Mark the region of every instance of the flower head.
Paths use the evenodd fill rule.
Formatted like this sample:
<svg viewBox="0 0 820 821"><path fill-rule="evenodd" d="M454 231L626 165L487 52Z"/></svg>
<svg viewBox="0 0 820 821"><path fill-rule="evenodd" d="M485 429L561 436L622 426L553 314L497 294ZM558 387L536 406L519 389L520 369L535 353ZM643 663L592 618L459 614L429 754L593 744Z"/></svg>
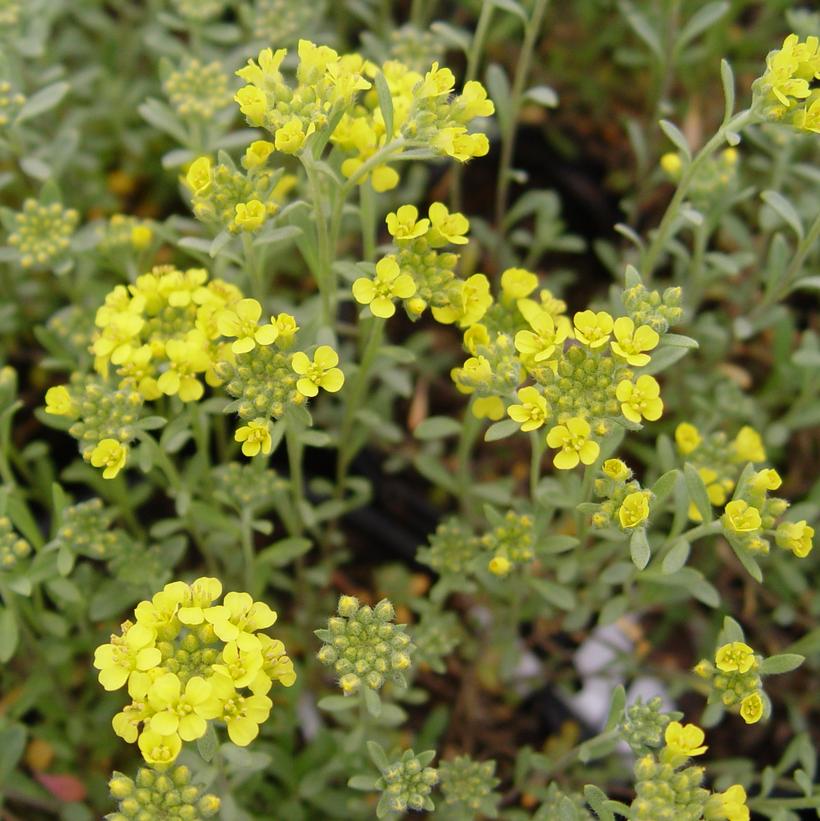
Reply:
<svg viewBox="0 0 820 821"><path fill-rule="evenodd" d="M744 674L758 665L753 649L748 645L742 642L737 641L722 645L717 650L715 656L715 667L724 672L737 672Z"/></svg>
<svg viewBox="0 0 820 821"><path fill-rule="evenodd" d="M442 202L434 202L430 207L428 212L430 225L430 233L429 242L432 247L439 247L448 243L458 245L469 243L466 235L469 230L469 222L465 216L458 212L450 213L447 207Z"/></svg>
<svg viewBox="0 0 820 821"><path fill-rule="evenodd" d="M757 508L750 506L745 500L737 499L730 502L726 505L722 519L725 528L734 533L750 533L759 530L762 522L760 512Z"/></svg>
<svg viewBox="0 0 820 821"><path fill-rule="evenodd" d="M382 318L390 318L395 312L395 306L392 299L408 299L416 293L416 284L410 275L401 273L399 265L395 256L391 255L381 259L377 264L374 279L362 277L355 280L352 287L354 298L361 304L369 305L372 313L376 316Z"/></svg>
<svg viewBox="0 0 820 821"><path fill-rule="evenodd" d="M538 286L538 278L536 274L521 268L510 268L503 271L501 278L501 287L503 295L512 300L517 300L527 298Z"/></svg>
<svg viewBox="0 0 820 821"><path fill-rule="evenodd" d="M624 529L630 529L636 527L646 521L649 516L649 491L644 490L634 492L627 495L624 499L618 511L619 522Z"/></svg>
<svg viewBox="0 0 820 821"><path fill-rule="evenodd" d="M679 452L684 456L688 455L697 449L702 442L702 438L697 428L693 425L684 421L676 427L674 436Z"/></svg>
<svg viewBox="0 0 820 821"><path fill-rule="evenodd" d="M329 392L336 392L340 390L344 382L344 373L337 367L339 360L338 355L330 346L322 345L315 350L313 361L303 352L296 352L291 361L291 365L294 372L300 377L297 382L297 389L302 396L309 398L317 396L320 387Z"/></svg>
<svg viewBox="0 0 820 821"><path fill-rule="evenodd" d="M528 386L521 389L516 393L521 404L513 404L507 410L510 417L521 425L521 430L526 432L538 429L546 422L549 416L549 410L545 397L534 386Z"/></svg>
<svg viewBox="0 0 820 821"><path fill-rule="evenodd" d="M764 711L764 702L759 692L755 692L742 699L740 706L740 715L747 724L754 724L762 719Z"/></svg>
<svg viewBox="0 0 820 821"><path fill-rule="evenodd" d="M643 366L649 363L650 357L646 352L655 348L660 340L658 333L648 325L641 325L636 328L633 320L628 317L620 317L614 321L613 329L615 340L610 343L613 352L627 361L628 364L637 367Z"/></svg>
<svg viewBox="0 0 820 821"><path fill-rule="evenodd" d="M749 462L758 463L766 460L766 452L760 434L753 428L749 426L744 426L739 431L732 445L734 454L735 460L739 462Z"/></svg>
<svg viewBox="0 0 820 821"><path fill-rule="evenodd" d="M387 215L386 220L388 231L392 237L398 241L410 241L426 234L430 226L430 219L418 219L418 209L413 205L407 204L398 208L396 212L392 212Z"/></svg>
<svg viewBox="0 0 820 821"><path fill-rule="evenodd" d="M595 312L590 309L574 314L573 322L575 331L575 337L584 344L593 349L605 345L608 341L613 328L613 317L605 311Z"/></svg>
<svg viewBox="0 0 820 821"><path fill-rule="evenodd" d="M265 418L258 418L248 422L248 424L237 429L235 433L235 440L242 443L242 452L245 456L253 457L259 454L270 455L272 448L272 440L269 420Z"/></svg>
<svg viewBox="0 0 820 821"><path fill-rule="evenodd" d="M722 793L714 793L710 796L704 809L704 818L708 821L744 821L750 821L750 810L746 804L747 796L745 789L739 783L731 786Z"/></svg>
<svg viewBox="0 0 820 821"><path fill-rule="evenodd" d="M547 433L547 444L553 448L560 448L554 459L554 465L560 469L571 469L578 465L579 461L586 465L593 464L598 457L600 450L598 443L589 438L591 431L589 423L581 417L573 417L562 424L555 426Z"/></svg>
<svg viewBox="0 0 820 821"><path fill-rule="evenodd" d="M634 423L640 423L642 418L652 421L659 419L663 411L663 403L660 397L660 386L652 376L643 373L634 383L627 380L621 381L616 388L616 397L621 404L621 410L625 418Z"/></svg>
<svg viewBox="0 0 820 821"><path fill-rule="evenodd" d="M796 522L782 522L778 525L775 536L776 542L779 547L789 550L798 558L804 558L809 555L813 547L813 538L816 531L804 520Z"/></svg>
<svg viewBox="0 0 820 821"><path fill-rule="evenodd" d="M262 313L262 307L258 300L247 298L240 300L231 307L227 308L218 315L217 322L220 334L227 337L237 337L231 346L232 351L237 354L246 353L254 349L256 345L270 345L275 341L278 335L278 328L273 324L258 325L258 321Z"/></svg>
<svg viewBox="0 0 820 821"><path fill-rule="evenodd" d="M112 438L104 438L94 447L90 454L90 461L93 466L99 468L103 468L103 479L114 479L127 462L128 447L120 442Z"/></svg>
<svg viewBox="0 0 820 821"><path fill-rule="evenodd" d="M705 737L704 731L696 725L692 724L683 725L676 721L672 721L667 727L664 736L666 747L674 756L686 758L702 755L707 750L707 746L703 745Z"/></svg>
<svg viewBox="0 0 820 821"><path fill-rule="evenodd" d="M45 396L46 406L46 413L62 416L74 416L77 411L77 407L68 390L64 384L59 386L54 386L48 389Z"/></svg>

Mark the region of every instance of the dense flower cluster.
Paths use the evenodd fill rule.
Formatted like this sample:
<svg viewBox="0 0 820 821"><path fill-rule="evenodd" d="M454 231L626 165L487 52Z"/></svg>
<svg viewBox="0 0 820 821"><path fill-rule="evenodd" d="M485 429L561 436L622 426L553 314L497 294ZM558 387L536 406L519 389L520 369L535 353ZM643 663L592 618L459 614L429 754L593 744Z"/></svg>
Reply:
<svg viewBox="0 0 820 821"><path fill-rule="evenodd" d="M11 123L24 105L26 101L26 96L20 92L16 90L8 80L0 80L0 128L3 128Z"/></svg>
<svg viewBox="0 0 820 821"><path fill-rule="evenodd" d="M357 692L363 685L374 690L380 689L388 678L401 686L406 686L404 674L410 667L414 646L406 631L406 625L394 624L395 610L388 600L384 599L373 607L362 605L353 596L340 596L336 615L328 619L328 628L315 631L317 636L324 643L317 656L323 664L331 666L339 676L339 686L346 695Z"/></svg>
<svg viewBox="0 0 820 821"><path fill-rule="evenodd" d="M32 550L28 541L16 533L9 518L5 515L0 517L0 571L10 571L16 568L19 562L30 555Z"/></svg>
<svg viewBox="0 0 820 821"><path fill-rule="evenodd" d="M534 557L534 521L532 516L526 514L521 515L509 510L494 527L480 538L480 543L483 550L492 554L487 566L491 573L498 576L507 576L514 568L531 563Z"/></svg>
<svg viewBox="0 0 820 821"><path fill-rule="evenodd" d="M438 782L438 772L433 768L428 766L435 756L435 751L424 752L417 755L411 750L406 750L398 760L391 763L384 769L375 786L383 792L377 811L389 810L400 814L410 810L419 811L424 810L431 811L435 808L430 796L432 789Z"/></svg>
<svg viewBox="0 0 820 821"><path fill-rule="evenodd" d="M736 148L730 147L709 158L699 167L690 184L689 197L697 209L707 211L719 203L721 193L729 190L737 180L739 153ZM660 166L672 181L676 182L680 179L683 168L683 161L680 154L672 152L663 155L660 160Z"/></svg>
<svg viewBox="0 0 820 821"><path fill-rule="evenodd" d="M601 468L601 476L595 480L594 488L597 495L605 500L597 506L597 510L592 514L592 524L596 527L605 527L615 522L624 530L631 530L644 524L649 518L652 495L650 491L641 488L640 483L632 478L632 471L622 460L614 458L605 460Z"/></svg>
<svg viewBox="0 0 820 821"><path fill-rule="evenodd" d="M42 269L56 264L69 248L79 220L79 215L75 209L66 209L58 202L46 204L29 197L23 204L22 210L14 214L12 230L8 237L8 243L18 251L20 264L23 268L33 268Z"/></svg>
<svg viewBox="0 0 820 821"><path fill-rule="evenodd" d="M736 710L747 724L758 723L767 711L768 701L763 691L759 670L760 666L760 659L750 646L741 641L733 641L716 648L714 663L704 659L694 668L697 674L707 680L725 707Z"/></svg>
<svg viewBox="0 0 820 821"><path fill-rule="evenodd" d="M493 792L500 782L495 776L496 762L491 760L482 762L474 761L468 756L460 756L453 759L441 762L438 771L441 791L446 805L465 813L486 815L494 818L498 797Z"/></svg>
<svg viewBox="0 0 820 821"><path fill-rule="evenodd" d="M247 18L250 29L256 33L264 42L274 42L278 45L289 45L296 42L300 35L304 35L316 26L317 22L324 19L326 2L322 0L308 4L293 3L289 0L255 0L254 5L244 4L239 7L239 13Z"/></svg>
<svg viewBox="0 0 820 821"><path fill-rule="evenodd" d="M142 251L150 246L154 238L154 232L149 222L132 216L121 214L113 214L100 233L99 247L102 252L111 253L121 249L131 249L135 251Z"/></svg>
<svg viewBox="0 0 820 821"><path fill-rule="evenodd" d="M111 642L96 648L94 662L104 689L114 691L126 685L132 701L112 721L114 732L130 744L136 742L148 764L170 764L177 758L183 743L203 737L210 719L225 723L231 741L245 747L258 735L259 725L267 719L273 704L267 695L274 681L291 687L296 675L282 643L261 632L275 624L277 614L262 602L254 602L248 593L227 593L222 604L216 603L223 592L218 579L203 577L190 584L172 581L162 591L137 606L134 621L123 622L121 635L111 635Z"/></svg>
<svg viewBox="0 0 820 821"><path fill-rule="evenodd" d="M109 782L110 795L118 802L118 811L105 816L105 821L125 821L130 818L136 821L197 821L215 816L219 812L221 801L216 795L203 792L202 788L192 782L190 770L184 766L177 766L170 769L159 765L153 767L142 767L137 772L136 778L132 779L121 773L115 772Z"/></svg>
<svg viewBox="0 0 820 821"><path fill-rule="evenodd" d="M682 718L682 713L670 713L662 711L662 698L657 696L644 703L640 698L626 708L618 727L618 731L620 735L636 755L645 755L653 748L658 748L662 744L666 727L674 720Z"/></svg>
<svg viewBox="0 0 820 821"><path fill-rule="evenodd" d="M753 83L754 102L752 106L766 118L785 123L801 130L820 133L820 43L820 38L811 35L801 42L797 34L790 34L785 39L781 48L770 52L766 59L766 71Z"/></svg>
<svg viewBox="0 0 820 821"><path fill-rule="evenodd" d="M181 117L206 121L213 117L218 112L231 104L231 95L228 84L228 78L221 63L215 61L204 64L193 57L182 62L178 68L169 72L163 83L163 89L173 108Z"/></svg>
<svg viewBox="0 0 820 821"><path fill-rule="evenodd" d="M482 551L479 541L465 523L461 519L453 517L440 523L435 532L429 536L429 547L421 548L417 553L417 559L439 573L453 575L464 575L472 570L476 559Z"/></svg>
<svg viewBox="0 0 820 821"><path fill-rule="evenodd" d="M110 529L114 515L113 511L105 508L101 499L94 498L65 508L60 515L60 523L53 541L53 546L64 548L76 556L82 556L99 560L109 560L128 549L132 542L126 532L118 528Z"/></svg>

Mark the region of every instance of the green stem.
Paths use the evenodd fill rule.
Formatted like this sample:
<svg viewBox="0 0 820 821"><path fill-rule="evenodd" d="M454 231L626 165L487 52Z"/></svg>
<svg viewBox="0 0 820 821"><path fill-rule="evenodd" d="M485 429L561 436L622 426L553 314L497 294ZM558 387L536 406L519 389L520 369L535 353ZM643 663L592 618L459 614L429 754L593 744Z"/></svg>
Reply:
<svg viewBox="0 0 820 821"><path fill-rule="evenodd" d="M245 269L248 275L249 287L250 291L259 302L263 305L266 294L266 290L263 273L261 264L261 260L253 245L253 239L251 233L243 232L242 237L242 246L243 246Z"/></svg>
<svg viewBox="0 0 820 821"><path fill-rule="evenodd" d="M529 487L531 500L534 504L537 487L540 480L541 472L541 465L546 446L546 441L542 431L534 430L530 432L531 453L529 483Z"/></svg>
<svg viewBox="0 0 820 821"><path fill-rule="evenodd" d="M252 525L252 513L247 509L243 509L240 517L241 529L241 540L244 568L244 589L254 597L256 593L256 581L254 541Z"/></svg>
<svg viewBox="0 0 820 821"><path fill-rule="evenodd" d="M304 485L302 460L303 454L303 447L300 437L300 429L289 419L286 425L285 435L290 474L290 479L294 510L294 516L292 536L301 536L303 529Z"/></svg>
<svg viewBox="0 0 820 821"><path fill-rule="evenodd" d="M502 225L506 211L517 121L526 82L529 75L532 57L543 19L549 0L536 0L531 16L525 28L524 38L520 52L510 95L508 119L501 132L501 156L499 166L495 208L495 222L498 233L499 241L503 235Z"/></svg>
<svg viewBox="0 0 820 821"><path fill-rule="evenodd" d="M716 133L695 156L684 170L677 188L655 233L649 246L643 255L642 266L642 274L646 285L650 282L661 255L674 231L681 207L693 181L698 172L709 159L727 140L728 132L738 133L755 118L750 110L744 110L722 124Z"/></svg>
<svg viewBox="0 0 820 821"><path fill-rule="evenodd" d="M473 406L472 402L466 407L457 448L457 477L460 507L463 514L469 518L471 510L471 488L474 482L471 469L473 464L471 458L474 446L482 427L482 420L476 417L473 411Z"/></svg>
<svg viewBox="0 0 820 821"><path fill-rule="evenodd" d="M318 261L316 275L322 306L322 324L329 327L334 324L335 306L335 278L332 271L332 254L335 247L335 235L332 243L327 219L323 205L323 198L321 185L311 156L303 155L302 160L307 176L313 203L315 226L316 224Z"/></svg>
<svg viewBox="0 0 820 821"><path fill-rule="evenodd" d="M683 538L690 542L709 535L714 535L718 533L722 530L722 525L720 521L716 521L696 526L681 534L678 538Z"/></svg>
<svg viewBox="0 0 820 821"><path fill-rule="evenodd" d="M364 260L368 262L374 262L376 254L376 233L375 192L369 180L359 186L360 219Z"/></svg>

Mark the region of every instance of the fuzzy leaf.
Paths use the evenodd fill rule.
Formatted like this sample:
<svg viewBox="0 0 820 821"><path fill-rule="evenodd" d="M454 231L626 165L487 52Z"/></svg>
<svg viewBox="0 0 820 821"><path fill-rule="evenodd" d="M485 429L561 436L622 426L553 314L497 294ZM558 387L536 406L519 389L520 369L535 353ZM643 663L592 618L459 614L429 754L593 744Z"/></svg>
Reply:
<svg viewBox="0 0 820 821"><path fill-rule="evenodd" d="M760 671L762 675L774 675L786 673L798 668L805 660L805 657L799 654L791 653L784 653L765 658L761 664Z"/></svg>
<svg viewBox="0 0 820 821"><path fill-rule="evenodd" d="M639 570L643 570L647 565L651 556L651 550L644 527L639 527L634 530L630 539L630 553L633 563Z"/></svg>

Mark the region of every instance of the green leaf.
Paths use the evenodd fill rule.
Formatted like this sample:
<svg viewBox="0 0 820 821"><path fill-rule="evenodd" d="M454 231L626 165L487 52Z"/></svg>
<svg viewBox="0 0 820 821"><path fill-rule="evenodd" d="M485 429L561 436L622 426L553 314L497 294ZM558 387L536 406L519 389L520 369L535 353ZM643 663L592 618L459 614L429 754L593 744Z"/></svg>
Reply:
<svg viewBox="0 0 820 821"><path fill-rule="evenodd" d="M531 588L540 595L550 604L560 609L568 611L572 610L575 606L576 601L573 592L568 588L554 582L541 578L529 576L527 581Z"/></svg>
<svg viewBox="0 0 820 821"><path fill-rule="evenodd" d="M605 805L607 801L607 796L599 787L587 783L584 788L584 796L587 802L594 811L598 817L599 821L615 821L615 816Z"/></svg>
<svg viewBox="0 0 820 821"><path fill-rule="evenodd" d="M377 691L367 686L363 686L363 696L365 705L371 716L378 718L382 712L382 703Z"/></svg>
<svg viewBox="0 0 820 821"><path fill-rule="evenodd" d="M0 609L0 663L7 663L13 656L19 643L19 630L15 614L9 609Z"/></svg>
<svg viewBox="0 0 820 821"><path fill-rule="evenodd" d="M661 572L666 575L671 575L684 567L690 554L691 547L689 542L683 538L679 538L674 543L672 547L664 558L661 567Z"/></svg>
<svg viewBox="0 0 820 821"><path fill-rule="evenodd" d="M196 742L197 749L202 759L207 763L213 760L219 748L219 740L213 725L211 722L208 722L205 734L200 738Z"/></svg>
<svg viewBox="0 0 820 821"><path fill-rule="evenodd" d="M425 419L417 425L413 432L414 436L418 439L423 440L431 440L444 438L458 435L462 429L462 424L456 420L449 417L441 416L436 416Z"/></svg>
<svg viewBox="0 0 820 821"><path fill-rule="evenodd" d="M654 497L653 502L657 507L672 493L680 473L679 469L672 469L663 474L651 487L651 491Z"/></svg>
<svg viewBox="0 0 820 821"><path fill-rule="evenodd" d="M609 713L604 728L605 732L612 730L616 727L622 718L626 702L626 694L623 685L618 685L613 692L610 703Z"/></svg>
<svg viewBox="0 0 820 821"><path fill-rule="evenodd" d="M27 738L27 731L24 725L15 723L3 727L0 731L0 786L6 783L9 775L14 771L24 752Z"/></svg>
<svg viewBox="0 0 820 821"><path fill-rule="evenodd" d="M506 419L495 423L490 426L485 433L484 440L488 442L496 441L510 436L519 431L519 424L511 419Z"/></svg>
<svg viewBox="0 0 820 821"><path fill-rule="evenodd" d="M439 36L443 42L453 48L460 50L466 55L470 50L472 40L472 36L470 32L441 21L435 21L430 26L430 30Z"/></svg>
<svg viewBox="0 0 820 821"><path fill-rule="evenodd" d="M490 97L496 107L496 113L502 133L504 133L512 117L510 88L507 76L503 68L496 63L492 63L486 68L485 81Z"/></svg>
<svg viewBox="0 0 820 821"><path fill-rule="evenodd" d="M15 119L15 124L18 125L50 110L59 104L70 88L69 83L60 81L52 84L40 90L28 98Z"/></svg>
<svg viewBox="0 0 820 821"><path fill-rule="evenodd" d="M794 653L784 653L768 657L761 662L760 671L762 675L774 675L786 673L796 669L805 661L805 656Z"/></svg>
<svg viewBox="0 0 820 821"><path fill-rule="evenodd" d="M651 550L644 527L639 527L634 530L630 539L630 553L633 564L640 570L643 570L647 565L651 557Z"/></svg>
<svg viewBox="0 0 820 821"><path fill-rule="evenodd" d="M678 49L682 49L687 44L726 15L730 8L730 3L725 0L719 0L702 6L693 15L682 28L676 45Z"/></svg>
<svg viewBox="0 0 820 821"><path fill-rule="evenodd" d="M795 232L798 238L802 240L804 235L804 231L800 217L794 207L783 195L776 191L772 190L766 190L761 193L760 198L777 213Z"/></svg>
<svg viewBox="0 0 820 821"><path fill-rule="evenodd" d="M392 139L394 130L394 116L392 96L386 80L382 72L378 72L374 79L379 105L385 125L385 141L388 142Z"/></svg>
<svg viewBox="0 0 820 821"><path fill-rule="evenodd" d="M685 157L687 162L691 162L691 153L688 142L682 132L670 121L663 119L659 121L659 126L664 133Z"/></svg>
<svg viewBox="0 0 820 821"><path fill-rule="evenodd" d="M744 642L745 638L742 626L733 618L725 615L724 619L722 629L718 637L718 644L724 644L734 642Z"/></svg>
<svg viewBox="0 0 820 821"><path fill-rule="evenodd" d="M536 549L538 553L549 555L563 553L576 547L579 543L578 537L557 534L539 540Z"/></svg>
<svg viewBox="0 0 820 821"><path fill-rule="evenodd" d="M707 490L704 483L696 469L691 463L684 464L684 476L688 494L690 499L695 505L702 518L704 524L711 522L713 518L711 503L709 499Z"/></svg>
<svg viewBox="0 0 820 821"><path fill-rule="evenodd" d="M724 114L724 123L728 122L731 118L734 112L735 102L735 84L734 75L730 64L726 59L722 59L720 67L721 80L723 90L725 107Z"/></svg>
<svg viewBox="0 0 820 821"><path fill-rule="evenodd" d="M528 23L528 18L526 12L519 3L514 0L489 0L495 7L508 12L520 18L524 24Z"/></svg>
<svg viewBox="0 0 820 821"><path fill-rule="evenodd" d="M389 768L390 764L382 747L377 743L371 740L366 744L371 759L378 769L383 772Z"/></svg>
<svg viewBox="0 0 820 821"><path fill-rule="evenodd" d="M299 557L309 552L314 543L308 538L291 537L278 541L258 554L257 561L279 567L285 566Z"/></svg>
<svg viewBox="0 0 820 821"><path fill-rule="evenodd" d="M662 61L664 60L663 46L659 35L650 24L640 11L628 0L621 0L618 4L619 11L633 30L644 42L658 59Z"/></svg>
<svg viewBox="0 0 820 821"><path fill-rule="evenodd" d="M354 709L358 703L357 699L350 697L339 695L332 695L320 699L317 706L321 709L328 712L342 712Z"/></svg>
<svg viewBox="0 0 820 821"><path fill-rule="evenodd" d="M756 560L746 548L735 539L730 537L729 541L734 553L744 568L754 580L759 583L763 583L763 575L762 570Z"/></svg>
<svg viewBox="0 0 820 821"><path fill-rule="evenodd" d="M531 101L539 105L549 108L554 108L558 106L559 102L559 98L556 92L550 86L543 85L530 88L523 95L525 101Z"/></svg>
<svg viewBox="0 0 820 821"><path fill-rule="evenodd" d="M377 789L376 785L377 779L371 775L354 775L347 781L347 786L353 789L364 791L374 791Z"/></svg>

